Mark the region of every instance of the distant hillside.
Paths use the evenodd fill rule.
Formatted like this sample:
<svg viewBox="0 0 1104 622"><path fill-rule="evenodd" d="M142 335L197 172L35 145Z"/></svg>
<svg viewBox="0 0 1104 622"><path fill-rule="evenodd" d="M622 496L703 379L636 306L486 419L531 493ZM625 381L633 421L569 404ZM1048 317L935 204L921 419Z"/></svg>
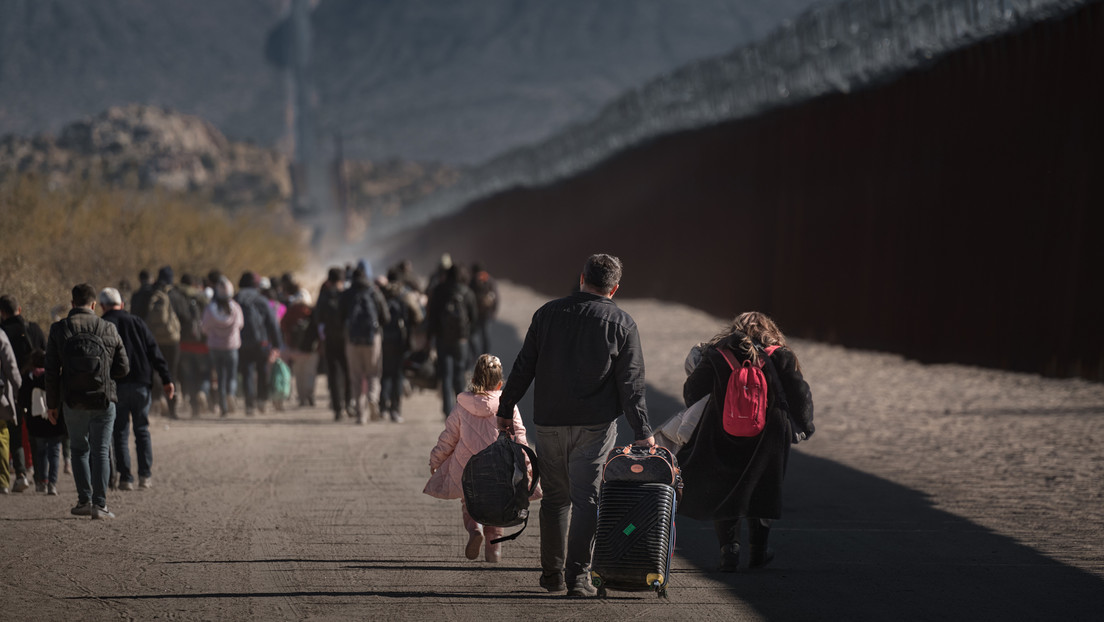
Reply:
<svg viewBox="0 0 1104 622"><path fill-rule="evenodd" d="M47 133L28 138L11 135L0 138L0 180L17 175L32 174L44 177L52 187L87 183L113 188L162 189L196 195L228 209L246 206L286 206L293 192L288 160L279 150L228 140L214 125L200 118L157 107L134 105L112 108L101 114L65 125L57 137ZM383 162L349 161L344 164L350 208L366 217L378 213L393 215L406 204L458 181L459 170L441 165L392 160Z"/></svg>
<svg viewBox="0 0 1104 622"><path fill-rule="evenodd" d="M761 36L814 0L526 0L320 0L315 13L314 58L323 137L342 131L350 157L476 163L514 147L547 137L568 124L594 115L604 103L626 90L693 60L722 53ZM228 137L273 147L284 134L286 93L283 72L265 60L265 48L279 24L288 0L189 0L185 2L36 0L0 2L0 135L58 132L65 123L115 106L137 103L165 106L206 119Z"/></svg>

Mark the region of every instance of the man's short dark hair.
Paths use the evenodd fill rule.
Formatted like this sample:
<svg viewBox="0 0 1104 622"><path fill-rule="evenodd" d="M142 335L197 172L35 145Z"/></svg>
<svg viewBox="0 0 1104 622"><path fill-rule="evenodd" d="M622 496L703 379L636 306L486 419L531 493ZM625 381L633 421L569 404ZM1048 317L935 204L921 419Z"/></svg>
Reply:
<svg viewBox="0 0 1104 622"><path fill-rule="evenodd" d="M19 307L17 300L11 295L0 296L0 313L6 316L14 316Z"/></svg>
<svg viewBox="0 0 1104 622"><path fill-rule="evenodd" d="M86 283L82 283L73 287L72 292L72 303L76 306L81 307L85 307L96 300L97 293L94 287Z"/></svg>
<svg viewBox="0 0 1104 622"><path fill-rule="evenodd" d="M332 267L328 269L327 280L330 284L335 284L344 280L344 276L345 274L342 268L338 267Z"/></svg>
<svg viewBox="0 0 1104 622"><path fill-rule="evenodd" d="M622 264L619 258L606 254L599 253L589 256L583 269L583 275L585 283L606 294L612 291L614 287L618 285L622 274Z"/></svg>

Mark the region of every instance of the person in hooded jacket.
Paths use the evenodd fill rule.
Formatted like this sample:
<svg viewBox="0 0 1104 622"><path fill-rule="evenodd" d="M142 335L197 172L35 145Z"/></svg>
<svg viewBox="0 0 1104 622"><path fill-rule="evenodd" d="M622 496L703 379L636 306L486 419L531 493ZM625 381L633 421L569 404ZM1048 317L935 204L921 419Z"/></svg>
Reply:
<svg viewBox="0 0 1104 622"><path fill-rule="evenodd" d="M220 416L225 417L234 410L234 396L236 392L238 359L239 350L241 346L241 333L244 322L242 308L233 298L234 290L232 283L224 276L220 276L214 287L212 301L204 310L201 323L217 379Z"/></svg>
<svg viewBox="0 0 1104 622"><path fill-rule="evenodd" d="M252 415L255 408L264 414L269 391L268 364L273 360L271 355L283 346L276 315L267 298L259 289L260 282L256 274L247 271L243 273L239 281L240 291L235 297L242 310L244 321L241 333L241 345L238 364L244 385L246 415Z"/></svg>
<svg viewBox="0 0 1104 622"><path fill-rule="evenodd" d="M790 446L811 436L814 432L812 395L803 377L796 354L788 347L784 334L767 315L757 312L747 312L736 317L730 327L713 338L703 349L701 359L684 384L684 401L688 407L706 396L711 396L692 435L677 455L684 482L683 497L678 507L678 514L696 519L713 521L721 552L720 571L735 572L738 567L741 547L740 522L747 518L749 553L748 567L754 569L766 566L775 556L767 545L772 521L781 517L783 483ZM721 350L726 350L740 364L746 361L756 365L760 363L767 383L766 423L762 431L755 437L733 437L724 430L722 418L729 378L733 371Z"/></svg>
<svg viewBox="0 0 1104 622"><path fill-rule="evenodd" d="M379 289L372 281L371 267L362 259L353 273L352 285L343 293L339 303L346 334L346 356L349 366L351 399L353 404L358 424L364 424L366 413L373 422L382 419L379 405L382 351L382 328L390 322L390 315L387 303Z"/></svg>
<svg viewBox="0 0 1104 622"><path fill-rule="evenodd" d="M427 495L442 499L461 499L463 523L470 536L464 552L468 559L476 559L485 539L485 560L494 563L501 559L501 543L491 545L490 541L503 535L503 528L481 525L470 516L464 503L461 480L464 469L471 457L486 448L499 437L497 414L503 381L503 373L500 358L485 353L478 358L472 378L470 390L459 394L436 445L431 451L429 464L431 476L423 491ZM528 446L525 428L516 405L513 410L514 441ZM541 498L539 485L531 499Z"/></svg>

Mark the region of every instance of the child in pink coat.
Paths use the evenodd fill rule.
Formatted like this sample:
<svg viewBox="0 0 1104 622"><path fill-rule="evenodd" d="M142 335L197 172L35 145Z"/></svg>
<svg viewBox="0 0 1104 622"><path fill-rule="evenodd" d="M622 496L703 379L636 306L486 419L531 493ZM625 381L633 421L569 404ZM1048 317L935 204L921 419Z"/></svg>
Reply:
<svg viewBox="0 0 1104 622"><path fill-rule="evenodd" d="M482 354L476 363L469 391L458 394L455 406L446 421L446 425L430 455L431 476L424 489L424 493L440 499L461 499L464 525L470 535L465 550L466 557L473 560L478 557L480 548L486 538L485 560L489 562L499 562L501 555L500 544L490 544L490 540L500 537L504 531L501 527L483 526L471 518L463 502L461 477L468 460L496 440L499 434L496 416L503 383L503 372L500 360L493 355ZM525 429L516 406L513 413L514 441L527 445ZM539 497L539 489L533 498Z"/></svg>

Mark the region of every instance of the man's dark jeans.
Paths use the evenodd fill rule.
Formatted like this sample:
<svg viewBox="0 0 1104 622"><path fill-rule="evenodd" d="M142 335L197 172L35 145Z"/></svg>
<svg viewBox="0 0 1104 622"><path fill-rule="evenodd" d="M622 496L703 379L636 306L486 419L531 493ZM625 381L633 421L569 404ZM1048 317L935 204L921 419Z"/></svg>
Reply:
<svg viewBox="0 0 1104 622"><path fill-rule="evenodd" d="M616 422L587 426L535 426L540 472L544 496L540 507L540 531L541 565L544 576L552 577L563 571L568 590L588 581L597 523L597 506L602 470L607 454L613 449L616 438Z"/></svg>
<svg viewBox="0 0 1104 622"><path fill-rule="evenodd" d="M133 424L139 477L150 478L153 457L151 438L149 427L149 412L151 401L151 388L139 383L119 383L117 388L119 401L116 405L116 415L113 434L116 467L120 482L133 482L134 478L131 468L131 462L129 450L129 431Z"/></svg>
<svg viewBox="0 0 1104 622"><path fill-rule="evenodd" d="M401 403L403 392L403 377L401 365L406 344L400 341L384 341L382 345L382 360L381 383L380 408L384 413L391 412L401 415Z"/></svg>
<svg viewBox="0 0 1104 622"><path fill-rule="evenodd" d="M456 396L466 389L466 372L468 367L469 343L465 340L456 344L438 345L437 349L438 357L437 363L438 373L442 386L442 398L444 415L447 419L455 404Z"/></svg>

